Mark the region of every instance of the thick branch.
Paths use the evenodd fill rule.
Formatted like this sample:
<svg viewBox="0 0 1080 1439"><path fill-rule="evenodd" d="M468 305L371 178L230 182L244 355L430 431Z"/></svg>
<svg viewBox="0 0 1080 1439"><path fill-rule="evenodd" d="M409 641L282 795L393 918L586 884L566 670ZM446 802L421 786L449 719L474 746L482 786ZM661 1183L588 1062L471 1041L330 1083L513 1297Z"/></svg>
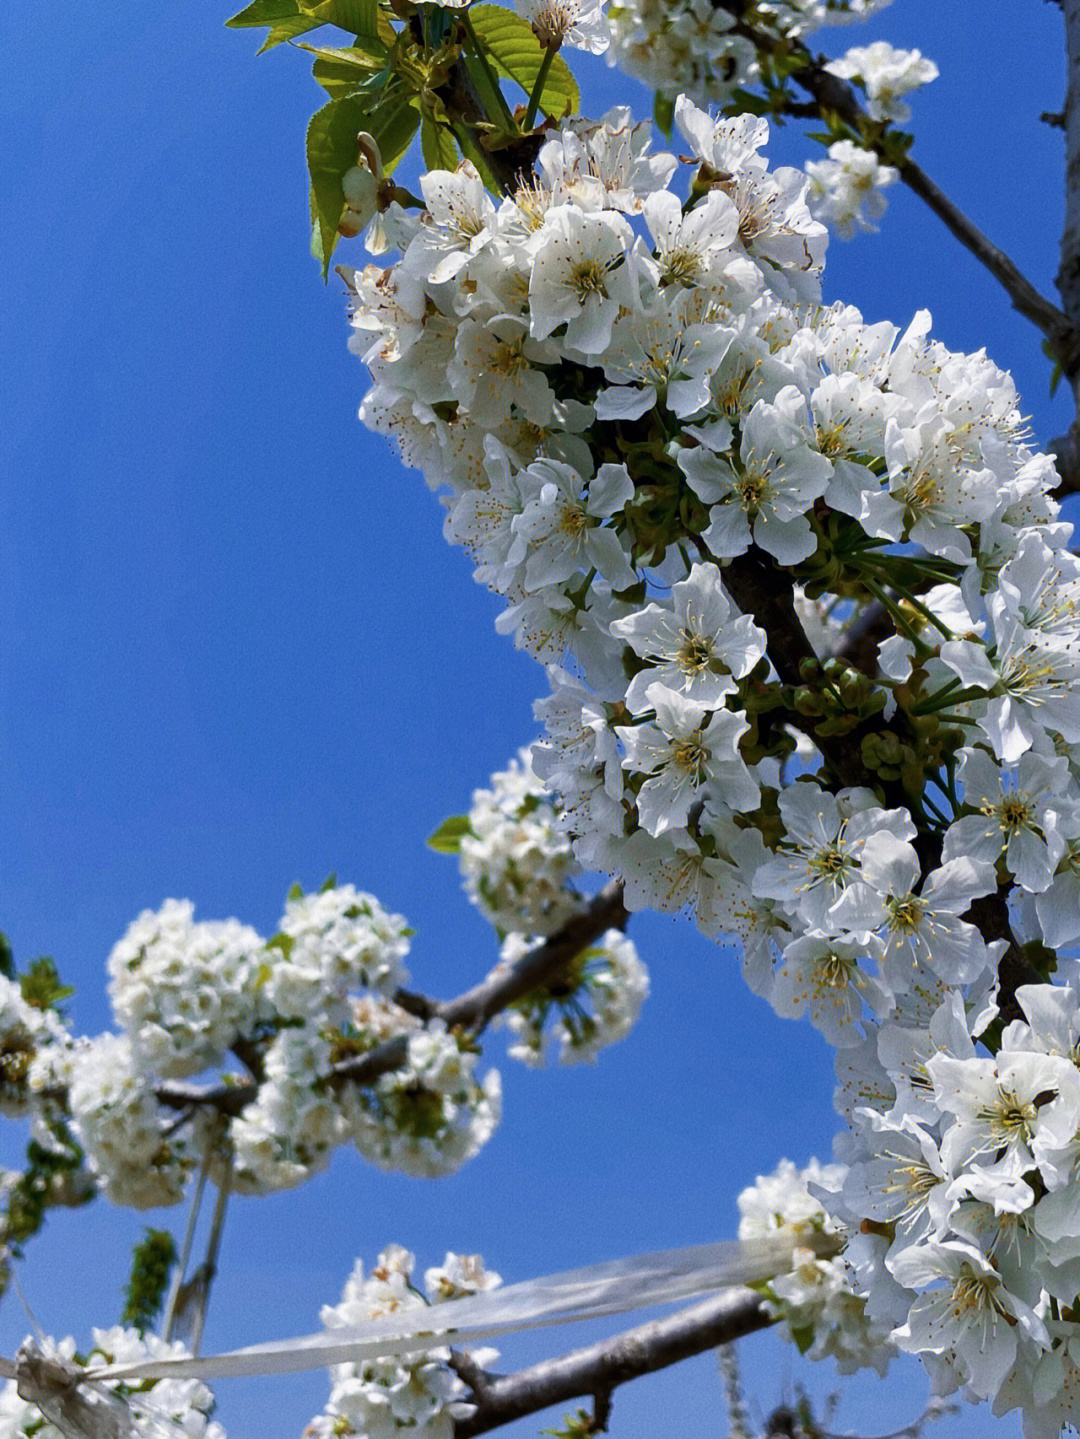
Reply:
<svg viewBox="0 0 1080 1439"><path fill-rule="evenodd" d="M787 571L754 547L725 566L724 583L741 611L752 616L767 632L767 653L785 686L799 683L799 663L815 654L795 609L793 580ZM804 725L840 785L875 788L888 806L910 807L910 798L898 782L886 782L868 768L862 756L861 741L863 734L896 730L877 715L844 735L819 734L806 721L791 719ZM1012 933L1005 894L999 890L974 902L965 918L977 926L987 942L1004 939L1007 948L999 964L999 1007L1006 1020L1020 1016L1014 993L1019 984L1038 982L1041 977L1028 961ZM941 863L941 840L933 831L924 828L915 841L924 873ZM918 737L898 734L899 739L917 742Z"/></svg>
<svg viewBox="0 0 1080 1439"><path fill-rule="evenodd" d="M480 1378L471 1365L458 1371L475 1389L476 1413L455 1422L454 1439L468 1439L547 1408L581 1398L609 1395L615 1387L648 1373L654 1372L768 1326L772 1321L760 1296L746 1288L734 1288L670 1317L643 1325L609 1339L510 1375Z"/></svg>
<svg viewBox="0 0 1080 1439"><path fill-rule="evenodd" d="M1047 451L1054 459L1061 482L1053 492L1059 497L1080 492L1080 423L1074 422L1067 432L1051 440L1047 446Z"/></svg>
<svg viewBox="0 0 1080 1439"><path fill-rule="evenodd" d="M1056 278L1065 313L1074 326L1080 328L1080 0L1063 0L1062 4L1068 65L1064 125L1066 158L1065 173L1065 221L1061 243L1059 271ZM1066 372L1072 379L1076 371L1065 365Z"/></svg>

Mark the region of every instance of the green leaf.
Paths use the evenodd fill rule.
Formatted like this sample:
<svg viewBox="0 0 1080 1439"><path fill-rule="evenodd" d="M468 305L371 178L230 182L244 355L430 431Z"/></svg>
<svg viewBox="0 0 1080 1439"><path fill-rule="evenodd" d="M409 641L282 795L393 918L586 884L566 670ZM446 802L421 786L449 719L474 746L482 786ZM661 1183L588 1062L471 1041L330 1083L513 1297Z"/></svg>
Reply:
<svg viewBox="0 0 1080 1439"><path fill-rule="evenodd" d="M294 901L302 899L305 893L302 886L299 882L295 882L289 889L287 896L287 901Z"/></svg>
<svg viewBox="0 0 1080 1439"><path fill-rule="evenodd" d="M142 1335L153 1327L162 1308L171 1273L177 1257L176 1247L171 1234L167 1231L148 1228L133 1251L131 1273L125 1293L125 1303L121 1318L123 1324L133 1327Z"/></svg>
<svg viewBox="0 0 1080 1439"><path fill-rule="evenodd" d="M260 54L281 43L320 26L326 22L303 13L297 0L253 0L252 4L225 22L228 27L237 28L268 26L270 31L259 50Z"/></svg>
<svg viewBox="0 0 1080 1439"><path fill-rule="evenodd" d="M328 23L350 32L359 38L381 40L379 7L376 0L313 0L299 0L298 8L322 23Z"/></svg>
<svg viewBox="0 0 1080 1439"><path fill-rule="evenodd" d="M301 15L301 9L298 0L254 0L246 8L226 20L225 25L231 28L254 27L273 24Z"/></svg>
<svg viewBox="0 0 1080 1439"><path fill-rule="evenodd" d="M295 946L295 938L283 932L279 932L266 942L266 949L277 949L286 959L290 958L292 950Z"/></svg>
<svg viewBox="0 0 1080 1439"><path fill-rule="evenodd" d="M0 974L9 979L15 979L16 975L13 954L6 936L0 932Z"/></svg>
<svg viewBox="0 0 1080 1439"><path fill-rule="evenodd" d="M60 1002L75 993L75 987L64 985L60 980L55 963L50 957L41 957L34 960L23 974L19 976L19 984L22 996L26 1003L43 1011L56 1008Z"/></svg>
<svg viewBox="0 0 1080 1439"><path fill-rule="evenodd" d="M654 95L653 114L655 122L664 135L670 139L672 132L674 120L674 102L668 97L657 91Z"/></svg>
<svg viewBox="0 0 1080 1439"><path fill-rule="evenodd" d="M312 248L322 267L323 279L328 276L330 259L337 241L337 228L345 206L341 183L344 173L357 163L356 135L361 131L368 131L378 144L385 172L390 173L409 148L419 124L416 97L399 86L392 90L386 88L375 105L369 96L351 95L332 100L312 117L307 130L307 155L315 220Z"/></svg>
<svg viewBox="0 0 1080 1439"><path fill-rule="evenodd" d="M498 71L521 86L528 97L531 93L546 53L526 20L513 11L489 4L473 5L468 12L473 28L489 59ZM546 114L559 119L580 109L580 95L571 70L559 54L553 59L540 99L540 106Z"/></svg>
<svg viewBox="0 0 1080 1439"><path fill-rule="evenodd" d="M312 67L312 76L333 100L358 93L365 84L365 72L355 64L333 60L317 58Z"/></svg>
<svg viewBox="0 0 1080 1439"><path fill-rule="evenodd" d="M425 165L428 170L454 170L458 162L458 148L452 132L448 126L440 124L426 115L421 121L421 145Z"/></svg>
<svg viewBox="0 0 1080 1439"><path fill-rule="evenodd" d="M302 43L297 48L305 50L319 58L365 75L382 70L385 66L386 52L380 41L376 41L382 53L374 54L360 47L323 47Z"/></svg>
<svg viewBox="0 0 1080 1439"><path fill-rule="evenodd" d="M377 88L382 88L387 78L385 72L387 52L381 41L373 40L360 47L320 47L304 44L297 46L316 56L312 71L313 77L333 99L371 89L377 78L382 76Z"/></svg>
<svg viewBox="0 0 1080 1439"><path fill-rule="evenodd" d="M468 815L456 815L446 819L426 841L428 847L440 853L455 854L460 851L462 838L471 832Z"/></svg>
<svg viewBox="0 0 1080 1439"><path fill-rule="evenodd" d="M332 871L321 885L318 892L324 894L337 888L337 873Z"/></svg>

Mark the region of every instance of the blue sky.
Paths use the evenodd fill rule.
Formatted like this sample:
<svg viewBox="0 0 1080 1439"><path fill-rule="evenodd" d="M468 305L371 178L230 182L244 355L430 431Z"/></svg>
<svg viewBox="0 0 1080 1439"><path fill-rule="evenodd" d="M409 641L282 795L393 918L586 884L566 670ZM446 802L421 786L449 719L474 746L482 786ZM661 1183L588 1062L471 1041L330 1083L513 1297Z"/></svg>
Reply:
<svg viewBox="0 0 1080 1439"><path fill-rule="evenodd" d="M497 956L493 933L463 900L454 862L425 850L423 838L534 733L530 706L544 686L539 669L493 633L496 601L473 583L464 554L445 547L438 504L354 418L365 375L348 352L341 289L322 286L308 250L302 131L319 98L303 57L283 48L256 59L253 33L224 31L225 5L4 7L2 230L4 459L0 522L0 921L21 960L48 951L78 988L73 1018L84 1033L108 1027L103 961L132 918L171 895L193 899L199 918L235 916L271 934L291 882L315 886L332 870L411 919L415 987L449 996L482 975ZM735 1233L737 1191L782 1158L827 1157L834 1129L830 1052L807 1027L782 1022L744 989L734 957L679 923L641 916L631 931L652 973L653 994L637 1032L592 1069L533 1074L487 1050L504 1075L505 1120L490 1146L458 1177L435 1184L381 1175L347 1152L304 1190L232 1206L206 1340L213 1348L312 1329L354 1262L396 1239L435 1264L447 1248L481 1252L506 1278ZM1061 106L1064 78L1059 11L1040 0L899 0L871 26L824 34L833 52L880 35L934 57L943 75L915 99L916 157L1046 292L1051 292L1061 214L1061 140L1037 116ZM1064 399L1047 399L1048 368L1034 331L917 200L894 189L881 236L831 246L825 293L902 323L924 305L950 347L987 350L1016 374L1035 434L1045 440L1068 423ZM78 1334L115 1320L131 1242L148 1219L104 1205L53 1218L25 1266L23 1284L46 1331ZM617 1395L614 1434L722 1434L722 1392L708 1357ZM326 1394L318 1377L222 1386L220 1416L234 1439L297 1434ZM910 1367L852 1385L836 1423L876 1434L914 1416L924 1390ZM796 1381L824 1393L836 1379L767 1335L745 1345L745 1387L764 1409ZM599 62L580 66L589 110L628 100L647 114L648 96ZM986 1434L994 1422L978 1410L934 1428L940 1439ZM10 1353L27 1326L11 1299L0 1310L0 1352ZM774 137L774 164L810 153L790 129ZM547 1338L505 1346L508 1364L552 1351Z"/></svg>

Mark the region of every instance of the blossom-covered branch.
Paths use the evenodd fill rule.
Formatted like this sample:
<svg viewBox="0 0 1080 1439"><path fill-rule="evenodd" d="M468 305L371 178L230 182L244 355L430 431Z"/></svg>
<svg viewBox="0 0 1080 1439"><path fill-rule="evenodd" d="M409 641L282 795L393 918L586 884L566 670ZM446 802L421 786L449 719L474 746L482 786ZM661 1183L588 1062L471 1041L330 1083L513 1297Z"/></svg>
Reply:
<svg viewBox="0 0 1080 1439"><path fill-rule="evenodd" d="M715 7L732 15L732 30L766 54L790 54L793 61L789 74L798 86L812 97L817 114L837 117L859 134L862 144L879 149L884 157L897 168L904 183L925 202L963 246L968 249L1005 289L1017 311L1032 322L1050 342L1067 375L1073 376L1080 368L1080 325L1067 308L1064 312L1042 295L1020 270L1013 260L981 231L907 153L899 154L877 140L875 119L862 104L853 85L836 71L842 67L815 56L796 38L781 38L739 18L744 6L713 0Z"/></svg>

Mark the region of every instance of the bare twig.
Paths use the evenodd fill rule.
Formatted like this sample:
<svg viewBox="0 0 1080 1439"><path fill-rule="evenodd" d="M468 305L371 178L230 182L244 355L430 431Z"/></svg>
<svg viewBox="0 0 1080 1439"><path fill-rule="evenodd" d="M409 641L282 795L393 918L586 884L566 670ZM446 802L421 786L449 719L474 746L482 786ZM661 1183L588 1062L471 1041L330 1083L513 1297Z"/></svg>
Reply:
<svg viewBox="0 0 1080 1439"><path fill-rule="evenodd" d="M469 1439L518 1419L575 1399L594 1397L603 1405L616 1387L640 1376L654 1372L765 1327L773 1323L760 1296L747 1288L734 1288L672 1316L637 1327L611 1338L509 1375L485 1375L480 1387L474 1391L475 1413L455 1422L455 1439Z"/></svg>
<svg viewBox="0 0 1080 1439"><path fill-rule="evenodd" d="M232 1178L233 1153L231 1144L217 1193L205 1258L199 1272L200 1282L195 1302L196 1306L192 1324L191 1353L197 1356L200 1348L212 1284L217 1272L217 1262Z"/></svg>

